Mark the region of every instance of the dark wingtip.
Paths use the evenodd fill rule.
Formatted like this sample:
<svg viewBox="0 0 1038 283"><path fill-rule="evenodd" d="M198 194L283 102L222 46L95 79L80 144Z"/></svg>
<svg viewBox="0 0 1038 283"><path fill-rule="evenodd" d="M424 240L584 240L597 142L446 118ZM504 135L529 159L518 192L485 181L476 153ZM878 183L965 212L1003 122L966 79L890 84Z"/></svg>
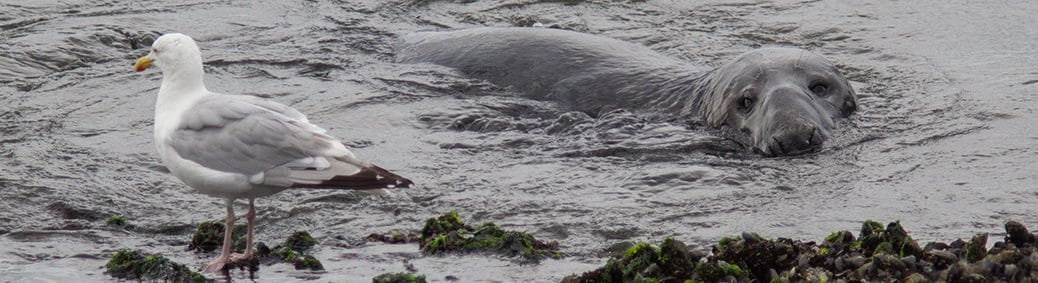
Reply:
<svg viewBox="0 0 1038 283"><path fill-rule="evenodd" d="M371 170L377 176L382 178L379 179L389 181L391 188L410 188L410 186L414 184L411 180L398 175L378 166L373 165L369 168L365 168L364 170Z"/></svg>
<svg viewBox="0 0 1038 283"><path fill-rule="evenodd" d="M335 189L369 190L382 189L408 188L415 183L411 180L403 177L377 166L371 165L370 167L364 168L359 172L355 174L346 176L342 175L334 177L317 184L296 184L291 187L304 188Z"/></svg>

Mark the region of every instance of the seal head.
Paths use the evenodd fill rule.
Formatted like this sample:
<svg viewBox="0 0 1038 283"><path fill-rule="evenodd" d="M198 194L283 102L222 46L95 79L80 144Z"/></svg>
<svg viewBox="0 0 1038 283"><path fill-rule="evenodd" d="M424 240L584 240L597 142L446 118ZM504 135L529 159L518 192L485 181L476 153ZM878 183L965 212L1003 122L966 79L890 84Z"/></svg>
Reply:
<svg viewBox="0 0 1038 283"><path fill-rule="evenodd" d="M817 150L831 137L836 119L848 116L858 108L854 91L847 81L832 63L817 54L805 50L793 48L764 48L748 52L707 74L700 81L699 96L696 100L702 118L706 124L715 127L726 126L747 134L751 146L768 156L796 155Z"/></svg>

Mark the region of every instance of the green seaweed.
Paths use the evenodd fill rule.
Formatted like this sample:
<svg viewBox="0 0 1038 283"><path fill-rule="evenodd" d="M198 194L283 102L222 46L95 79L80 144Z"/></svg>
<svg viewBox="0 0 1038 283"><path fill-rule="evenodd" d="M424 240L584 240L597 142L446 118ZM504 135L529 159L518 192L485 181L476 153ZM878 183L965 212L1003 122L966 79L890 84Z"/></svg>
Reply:
<svg viewBox="0 0 1038 283"><path fill-rule="evenodd" d="M121 216L117 215L113 216L112 216L106 221L106 225L114 227L126 227L127 223L125 219Z"/></svg>
<svg viewBox="0 0 1038 283"><path fill-rule="evenodd" d="M113 277L134 280L146 280L178 282L206 282L205 277L199 273L193 272L186 266L172 261L160 255L145 255L139 251L133 251L123 249L116 252L106 264L106 272Z"/></svg>
<svg viewBox="0 0 1038 283"><path fill-rule="evenodd" d="M561 258L556 242L541 242L528 233L504 230L492 222L486 222L475 228L464 224L456 212L449 212L437 217L428 219L421 231L419 246L424 253L431 254L437 254L457 252L464 253L479 252L500 254L511 257L520 257L525 260L532 261L538 261L544 258Z"/></svg>
<svg viewBox="0 0 1038 283"><path fill-rule="evenodd" d="M876 247L873 252L872 254L873 256L883 254L889 254L893 255L896 254L894 251L893 245L889 242L880 242Z"/></svg>
<svg viewBox="0 0 1038 283"><path fill-rule="evenodd" d="M737 279L741 279L745 280L749 274L736 264L732 264L722 260L715 260L698 265L695 272L691 279L696 282L717 282L726 281L725 278L730 277Z"/></svg>
<svg viewBox="0 0 1038 283"><path fill-rule="evenodd" d="M279 258L286 262L292 263L293 262L300 258L300 253L287 248L280 248L282 249L278 249L275 253Z"/></svg>
<svg viewBox="0 0 1038 283"><path fill-rule="evenodd" d="M610 259L604 267L583 274L579 276L573 275L566 277L562 282L673 282L677 278L715 278L711 276L696 276L698 258L690 252L685 244L672 238L665 238L658 249L647 242L638 243L628 249L616 258ZM715 264L717 274L721 274L719 278L724 277L727 271ZM712 268L706 267L702 272L714 272ZM705 280L709 283L717 280Z"/></svg>
<svg viewBox="0 0 1038 283"><path fill-rule="evenodd" d="M987 233L979 233L972 237L972 238L967 244L964 250L965 256L968 262L972 263L980 260L987 256L986 247L988 235Z"/></svg>
<svg viewBox="0 0 1038 283"><path fill-rule="evenodd" d="M297 269L324 270L323 264L312 255L302 255L298 257L293 263L295 268Z"/></svg>
<svg viewBox="0 0 1038 283"><path fill-rule="evenodd" d="M834 232L827 236L824 240L825 243L835 243L840 241L843 239L844 233L845 231L842 231L838 232Z"/></svg>
<svg viewBox="0 0 1038 283"><path fill-rule="evenodd" d="M450 232L460 230L465 228L461 218L454 210L438 217L427 219L420 233L420 239L426 239L435 235L444 235Z"/></svg>
<svg viewBox="0 0 1038 283"><path fill-rule="evenodd" d="M264 256L271 254L282 261L288 263L293 264L296 269L324 270L323 264L317 259L311 255L306 254L302 251L296 250L286 245L282 245L271 251L263 252L257 252L257 256ZM267 247L264 244L263 247Z"/></svg>
<svg viewBox="0 0 1038 283"><path fill-rule="evenodd" d="M678 274L692 274L695 268L695 264L699 259L689 251L687 246L680 241L668 237L664 239L660 246L659 253L659 267L665 270L671 270L671 273Z"/></svg>
<svg viewBox="0 0 1038 283"><path fill-rule="evenodd" d="M198 224L197 228L193 235L188 248L197 252L210 252L222 247L224 236L225 226L222 221L206 221ZM247 233L247 226L244 224L234 225L232 237L232 251L237 252L244 252L246 244L245 234Z"/></svg>
<svg viewBox="0 0 1038 283"><path fill-rule="evenodd" d="M824 239L819 251L819 255L827 255L834 252L837 255L846 254L860 249L860 242L856 241L852 232L846 231L838 231L831 234Z"/></svg>
<svg viewBox="0 0 1038 283"><path fill-rule="evenodd" d="M374 283L423 283L427 282L425 275L416 275L411 273L401 272L395 273L387 273L381 274L373 278L372 281Z"/></svg>
<svg viewBox="0 0 1038 283"><path fill-rule="evenodd" d="M318 243L314 239L308 232L302 231L296 231L290 236L286 239L283 245L288 248L300 252L304 252L308 250Z"/></svg>
<svg viewBox="0 0 1038 283"><path fill-rule="evenodd" d="M273 250L265 253L272 253L279 259L287 263L293 264L296 269L324 270L323 264L313 256L305 253L316 245L316 241L307 231L297 231L286 238L284 242ZM262 248L257 244L257 252L264 249L269 250L266 246L261 244Z"/></svg>
<svg viewBox="0 0 1038 283"><path fill-rule="evenodd" d="M659 254L655 247L647 243L640 243L626 251L623 259L626 263L622 273L624 278L644 277L646 275L653 275L659 269L656 262L659 260Z"/></svg>
<svg viewBox="0 0 1038 283"><path fill-rule="evenodd" d="M714 252L715 259L739 266L745 269L756 278L768 278L771 268L782 269L789 268L797 264L797 257L800 251L797 249L798 243L788 239L768 240L754 233L743 233L740 240L736 241L730 240L725 249ZM722 264L718 267L725 267Z"/></svg>
<svg viewBox="0 0 1038 283"><path fill-rule="evenodd" d="M297 231L285 239L282 244L278 245L272 249L262 242L256 244L254 256L251 261L235 262L228 266L228 268L247 268L251 270L257 270L261 262L269 263L280 262L291 264L297 269L324 270L323 264L318 259L306 253L317 243L306 231Z"/></svg>
<svg viewBox="0 0 1038 283"><path fill-rule="evenodd" d="M860 241L855 241L853 242L852 242L849 248L852 251L857 251L861 250L861 246L862 242Z"/></svg>
<svg viewBox="0 0 1038 283"><path fill-rule="evenodd" d="M737 236L729 236L731 237L727 237L723 238L714 246L717 251L714 252L717 252L723 251L731 244L737 242L741 240L741 238Z"/></svg>
<svg viewBox="0 0 1038 283"><path fill-rule="evenodd" d="M867 256L884 253L901 256L905 256L912 255L916 257L923 257L923 251L915 240L910 237L900 224L900 221L890 222L884 230L883 225L876 222L868 220L863 223L861 236L860 249L865 252Z"/></svg>

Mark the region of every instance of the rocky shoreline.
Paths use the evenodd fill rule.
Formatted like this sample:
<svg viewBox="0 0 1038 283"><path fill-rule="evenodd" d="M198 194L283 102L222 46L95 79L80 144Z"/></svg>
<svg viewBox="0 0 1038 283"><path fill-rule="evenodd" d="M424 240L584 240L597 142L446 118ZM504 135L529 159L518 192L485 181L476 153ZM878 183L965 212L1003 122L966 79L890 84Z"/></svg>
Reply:
<svg viewBox="0 0 1038 283"><path fill-rule="evenodd" d="M631 243L598 269L565 277L562 282L761 282L872 282L876 281L919 282L1038 282L1038 258L1036 236L1019 222L1010 221L1005 224L1005 238L988 246L988 233L977 234L967 241L960 239L947 243L933 242L921 245L908 234L898 221L885 224L866 220L858 234L848 231L834 232L819 243L782 238L768 239L755 233L745 232L739 236L720 239L710 250L694 249L673 238L666 238L657 246L647 243ZM536 264L545 259L562 257L558 242L544 242L527 233L504 230L490 221L477 226L465 224L455 211L427 219L419 234L372 234L366 240L400 244L417 243L423 254L430 256L442 254L492 254L512 258L523 264ZM115 254L106 266L109 275L119 278L150 280L197 280L202 277L183 266L156 255L148 255L142 252L121 250ZM283 244L271 249L260 243L257 248L257 258L250 263L235 267L253 269L282 262L294 264L297 269L321 269L318 259L304 253L317 243L306 232L300 231L290 236ZM425 282L425 275L408 273L387 273L373 278L374 282ZM214 247L199 244L205 235L222 233L223 226L204 222L193 237L192 248L206 246L198 252Z"/></svg>
<svg viewBox="0 0 1038 283"><path fill-rule="evenodd" d="M950 243L934 242L921 246L903 229L899 222L892 222L885 226L875 221L865 221L857 237L850 231L835 232L819 243L780 238L774 240L766 239L754 233L744 233L738 237L725 238L716 243L709 254L692 252L680 241L669 238L656 247L646 243L640 243L626 250L624 254L613 258L603 267L578 275L567 276L562 282L686 282L690 280L696 282L1038 282L1038 256L1034 235L1018 222L1010 221L1005 225L1006 237L987 250L988 233L978 234L968 241L958 239Z"/></svg>

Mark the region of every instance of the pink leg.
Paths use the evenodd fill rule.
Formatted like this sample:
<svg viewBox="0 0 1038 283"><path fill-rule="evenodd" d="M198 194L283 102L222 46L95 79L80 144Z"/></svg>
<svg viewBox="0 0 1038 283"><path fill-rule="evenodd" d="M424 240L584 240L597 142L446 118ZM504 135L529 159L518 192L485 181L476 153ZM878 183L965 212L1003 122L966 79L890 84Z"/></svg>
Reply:
<svg viewBox="0 0 1038 283"><path fill-rule="evenodd" d="M253 256L253 248L254 222L255 216L254 199L249 197L249 210L247 214L246 213L247 225L246 250L244 254L235 254L232 260L236 262L244 260L251 260Z"/></svg>
<svg viewBox="0 0 1038 283"><path fill-rule="evenodd" d="M247 258L251 259L253 255L253 247L254 225L255 213L254 202L254 198L249 198L249 210L247 214L247 246L245 254Z"/></svg>
<svg viewBox="0 0 1038 283"><path fill-rule="evenodd" d="M226 205L227 213L225 227L225 236L220 256L215 260L209 263L203 270L203 272L218 272L223 270L230 259L234 219L233 204L233 199L226 199Z"/></svg>

